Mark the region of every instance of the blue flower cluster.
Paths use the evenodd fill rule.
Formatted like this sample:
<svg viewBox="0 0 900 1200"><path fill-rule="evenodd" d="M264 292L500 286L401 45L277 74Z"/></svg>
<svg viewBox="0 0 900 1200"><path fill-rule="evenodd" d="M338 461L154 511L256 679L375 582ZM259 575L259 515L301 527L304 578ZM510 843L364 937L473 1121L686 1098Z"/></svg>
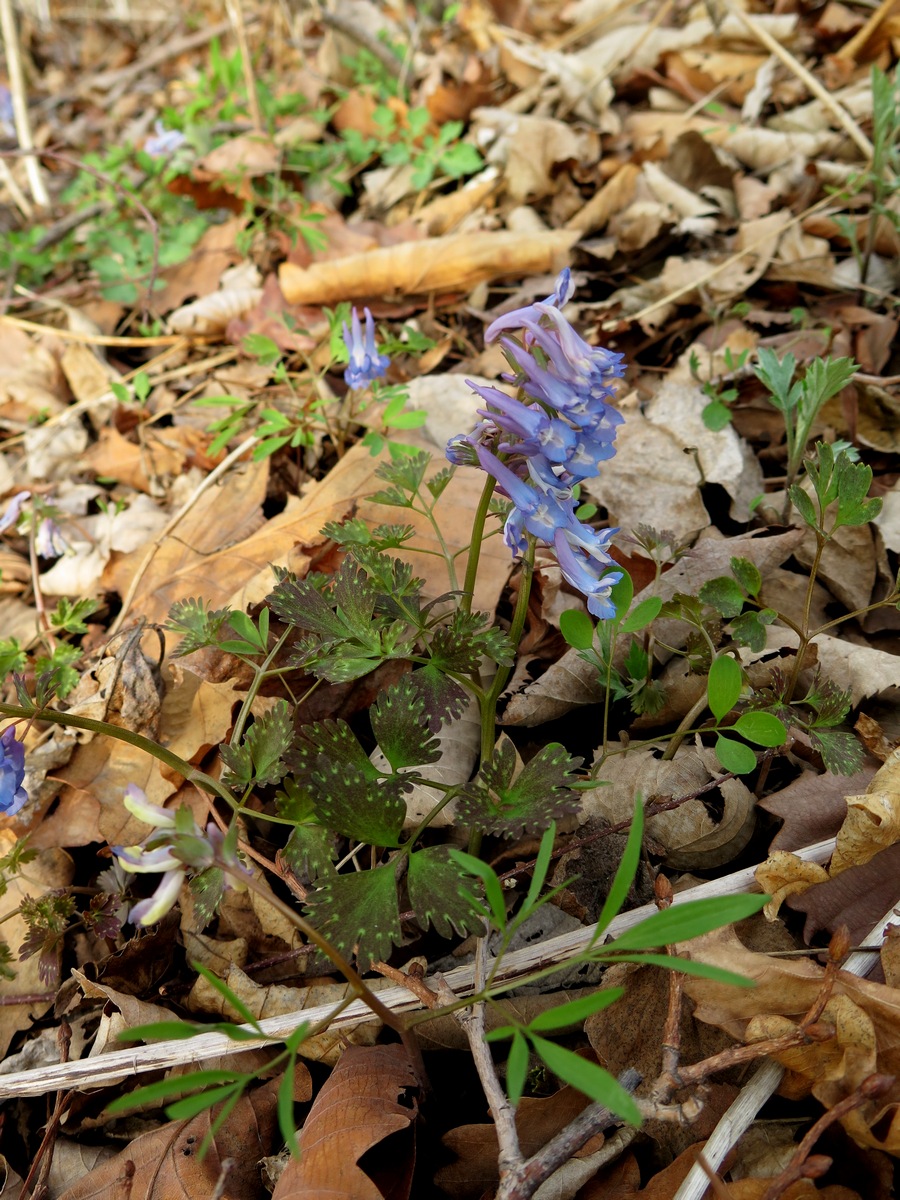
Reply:
<svg viewBox="0 0 900 1200"><path fill-rule="evenodd" d="M349 354L349 363L344 373L344 380L350 388L355 390L365 388L376 378L383 376L390 361L388 356L376 352L374 319L369 309L365 308L366 331L364 341L358 312L354 306L351 319L352 329L343 324L343 338Z"/></svg>
<svg viewBox="0 0 900 1200"><path fill-rule="evenodd" d="M505 542L515 554L525 552L528 534L554 547L563 578L587 597L589 612L602 619L616 615L610 596L611 587L622 577L607 550L615 529L594 530L577 519L573 489L581 480L598 475L601 463L615 454L614 440L623 416L607 402L615 395L610 383L624 374L624 356L587 344L574 330L561 311L574 289L568 268L559 275L554 293L545 300L503 315L488 328L485 337L489 343L508 330L522 329L522 339L499 338L514 371L502 377L519 388L519 398L513 398L498 389L468 383L488 406L477 411L485 419L471 435L451 438L446 454L453 463L479 465L498 482L499 488L514 504L505 525Z"/></svg>
<svg viewBox="0 0 900 1200"><path fill-rule="evenodd" d="M28 799L27 793L23 785L25 773L25 749L23 744L16 739L14 726L9 726L0 737L0 814L11 816L19 812Z"/></svg>

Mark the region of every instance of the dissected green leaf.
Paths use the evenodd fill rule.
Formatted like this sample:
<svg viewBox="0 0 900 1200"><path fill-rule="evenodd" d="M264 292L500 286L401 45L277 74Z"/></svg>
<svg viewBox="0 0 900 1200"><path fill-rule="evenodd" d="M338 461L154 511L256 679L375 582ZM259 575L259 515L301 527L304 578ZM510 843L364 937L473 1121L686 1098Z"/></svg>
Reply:
<svg viewBox="0 0 900 1200"><path fill-rule="evenodd" d="M455 930L460 935L483 932L483 918L472 902L470 892L471 878L451 856L447 847L435 846L410 853L407 880L410 904L423 928L432 925L441 937L450 938Z"/></svg>
<svg viewBox="0 0 900 1200"><path fill-rule="evenodd" d="M860 769L865 755L864 747L852 733L828 729L817 729L809 730L810 741L819 752L827 770L836 775L851 775Z"/></svg>
<svg viewBox="0 0 900 1200"><path fill-rule="evenodd" d="M393 944L399 944L401 937L395 866L390 863L370 870L337 875L328 880L311 898L310 916L320 932L343 954L350 954L356 944L359 963L366 967L373 961L389 959Z"/></svg>
<svg viewBox="0 0 900 1200"><path fill-rule="evenodd" d="M182 640L174 653L177 657L184 656L199 648L218 643L220 633L232 614L229 609L208 610L203 600L199 598L190 598L177 601L170 608L166 628L182 636Z"/></svg>
<svg viewBox="0 0 900 1200"><path fill-rule="evenodd" d="M749 597L757 597L762 586L762 577L758 568L751 560L740 557L732 557L730 561L731 570L740 585Z"/></svg>
<svg viewBox="0 0 900 1200"><path fill-rule="evenodd" d="M270 710L257 718L247 731L242 744L238 747L223 746L220 752L228 770L224 777L224 782L231 786L247 786L252 783L263 786L279 782L285 773L286 768L283 757L295 736L290 708L284 699L277 701Z"/></svg>
<svg viewBox="0 0 900 1200"><path fill-rule="evenodd" d="M438 744L432 736L425 715L424 697L410 676L404 676L380 694L369 712L372 728L380 748L394 771L435 762L440 754Z"/></svg>
<svg viewBox="0 0 900 1200"><path fill-rule="evenodd" d="M578 811L577 795L569 789L573 771L580 765L581 759L572 759L561 745L553 743L545 747L526 764L517 777L513 779L516 762L515 748L508 739L502 739L495 748L492 759L482 766L476 779L465 788L457 800L459 818L468 824L492 833L513 835L525 829L532 831L544 829L551 821Z"/></svg>
<svg viewBox="0 0 900 1200"><path fill-rule="evenodd" d="M411 681L423 698L428 730L432 734L437 733L442 724L459 719L467 707L469 696L464 687L455 680L446 675L435 665L429 664L413 672Z"/></svg>

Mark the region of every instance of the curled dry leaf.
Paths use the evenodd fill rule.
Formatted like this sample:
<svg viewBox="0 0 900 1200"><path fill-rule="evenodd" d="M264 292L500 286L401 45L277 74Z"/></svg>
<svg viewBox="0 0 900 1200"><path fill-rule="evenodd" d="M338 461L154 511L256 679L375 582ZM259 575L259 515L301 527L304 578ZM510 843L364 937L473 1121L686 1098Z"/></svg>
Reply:
<svg viewBox="0 0 900 1200"><path fill-rule="evenodd" d="M263 294L262 287L235 287L217 291L175 310L168 318L168 325L176 333L208 334L222 331L232 319L240 316L257 305Z"/></svg>
<svg viewBox="0 0 900 1200"><path fill-rule="evenodd" d="M648 748L612 755L601 769L604 786L582 793L582 819L601 818L612 825L631 818L637 796L647 805L658 799L677 799L691 795L721 772L713 752L702 748L698 740L698 747L681 746L672 761L663 760ZM724 805L720 818L714 821L709 812L711 794L689 800L675 809L650 817L647 822L647 834L664 849L668 865L682 870L720 866L734 858L746 846L755 824L753 795L739 779L729 779L720 784L719 789Z"/></svg>
<svg viewBox="0 0 900 1200"><path fill-rule="evenodd" d="M843 1053L836 1064L829 1056L829 1072L820 1076L812 1067L807 1083L813 1094L828 1108L850 1093L873 1071L896 1077L888 1094L850 1114L841 1122L854 1139L862 1145L900 1154L900 997L894 989L841 973L834 987L834 997L846 998L851 1004L841 1030ZM823 967L805 960L775 958L746 949L731 926L679 946L679 954L733 971L754 981L754 988L736 988L723 983L685 976L685 992L697 1005L695 1016L723 1029L736 1039L745 1040L751 1023L769 1017L788 1018L793 1024L811 1008L822 987Z"/></svg>
<svg viewBox="0 0 900 1200"><path fill-rule="evenodd" d="M281 287L287 303L333 304L341 301L403 293L422 294L430 292L469 291L478 283L508 276L520 277L556 272L567 262L570 248L579 237L577 231L546 231L528 236L517 233L481 232L403 243L312 265L304 270L290 263L283 264L279 273Z"/></svg>
<svg viewBox="0 0 900 1200"><path fill-rule="evenodd" d="M381 1200L387 1194L395 1200L405 1200L409 1193L415 1159L414 1124L418 1108L419 1085L402 1045L391 1045L348 1048L317 1096L300 1135L301 1158L289 1161L273 1193L273 1200L312 1200L313 1196L335 1200ZM390 1151L379 1155L374 1149L389 1139ZM365 1157L365 1168L358 1164Z"/></svg>
<svg viewBox="0 0 900 1200"><path fill-rule="evenodd" d="M862 700L888 688L900 686L900 657L872 646L858 644L820 633L813 642L823 674L841 688L850 691L852 705L856 706ZM743 663L751 663L771 656L774 652L797 648L799 641L797 634L783 626L773 624L766 629L766 648L758 653L742 648L740 652Z"/></svg>

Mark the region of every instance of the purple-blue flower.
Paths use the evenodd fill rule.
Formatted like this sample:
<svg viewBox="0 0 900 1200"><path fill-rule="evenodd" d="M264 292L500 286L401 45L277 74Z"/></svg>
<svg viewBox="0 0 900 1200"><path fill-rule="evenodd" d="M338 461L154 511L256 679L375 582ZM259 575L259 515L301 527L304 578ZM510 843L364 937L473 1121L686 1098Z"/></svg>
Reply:
<svg viewBox="0 0 900 1200"><path fill-rule="evenodd" d="M40 522L35 538L35 550L38 556L46 559L57 558L64 554L67 547L67 543L59 527L51 518L47 517Z"/></svg>
<svg viewBox="0 0 900 1200"><path fill-rule="evenodd" d="M346 323L343 324L343 336L349 355L349 362L344 374L345 381L351 389L358 390L367 387L377 378L383 376L390 361L389 356L377 354L375 343L375 331L374 320L369 309L364 307L366 327L364 340L358 312L354 306L351 318L352 330L348 330Z"/></svg>
<svg viewBox="0 0 900 1200"><path fill-rule="evenodd" d="M166 129L161 120L157 120L154 125L154 134L147 138L144 144L144 151L153 158L167 157L172 154L186 142L186 135L180 131Z"/></svg>
<svg viewBox="0 0 900 1200"><path fill-rule="evenodd" d="M580 481L597 475L601 464L615 453L614 440L623 416L607 402L614 396L613 382L624 373L624 356L599 347L592 347L574 331L561 310L574 290L568 270L561 274L551 297L501 316L486 331L487 342L516 327L523 331L520 339L500 338L512 371L502 378L518 387L519 397L512 397L497 388L469 384L487 406L477 411L484 420L467 438L456 436L448 444L447 455L455 464L471 463L473 451L480 466L497 481L498 489L513 502L504 530L504 539L514 554L526 552L529 536L554 547L564 579L587 597L589 611L604 619L615 615L609 592L622 576L609 553L609 541L616 530L597 531L577 520L574 488Z"/></svg>
<svg viewBox="0 0 900 1200"><path fill-rule="evenodd" d="M25 490L18 493L10 500L5 511L0 519L0 532L3 532L12 527L16 524L19 518L23 504L31 495L30 491Z"/></svg>
<svg viewBox="0 0 900 1200"><path fill-rule="evenodd" d="M25 754L24 745L16 739L14 726L9 726L0 737L0 812L8 816L16 815L28 799L23 783L25 772Z"/></svg>

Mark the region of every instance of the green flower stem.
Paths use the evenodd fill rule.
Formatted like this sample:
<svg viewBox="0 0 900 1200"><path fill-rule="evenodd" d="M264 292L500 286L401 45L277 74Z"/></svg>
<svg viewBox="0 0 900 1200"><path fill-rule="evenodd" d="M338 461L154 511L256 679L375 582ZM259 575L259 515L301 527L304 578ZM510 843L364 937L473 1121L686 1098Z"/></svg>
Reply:
<svg viewBox="0 0 900 1200"><path fill-rule="evenodd" d="M809 632L810 620L815 583L824 550L830 538L816 528L815 533L817 545L814 560L811 566L803 609L803 618L795 662L784 697L785 703L790 703L795 692L807 648L813 638Z"/></svg>
<svg viewBox="0 0 900 1200"><path fill-rule="evenodd" d="M62 726L80 729L115 738L142 750L183 776L185 780L222 799L234 810L236 804L235 798L222 783L204 772L198 770L185 760L153 741L132 731L109 723L54 710L33 708L29 709L20 706L0 703L0 715L17 719L38 720Z"/></svg>
<svg viewBox="0 0 900 1200"><path fill-rule="evenodd" d="M475 515L463 589L464 594L461 600L461 609L466 612L471 612L473 597L484 533L484 528L496 484L494 476L487 476Z"/></svg>
<svg viewBox="0 0 900 1200"><path fill-rule="evenodd" d="M696 718L707 708L708 698L705 691L684 717L673 735L670 742L662 756L662 761L669 761L673 760L678 749L688 735L692 732L691 727Z"/></svg>

